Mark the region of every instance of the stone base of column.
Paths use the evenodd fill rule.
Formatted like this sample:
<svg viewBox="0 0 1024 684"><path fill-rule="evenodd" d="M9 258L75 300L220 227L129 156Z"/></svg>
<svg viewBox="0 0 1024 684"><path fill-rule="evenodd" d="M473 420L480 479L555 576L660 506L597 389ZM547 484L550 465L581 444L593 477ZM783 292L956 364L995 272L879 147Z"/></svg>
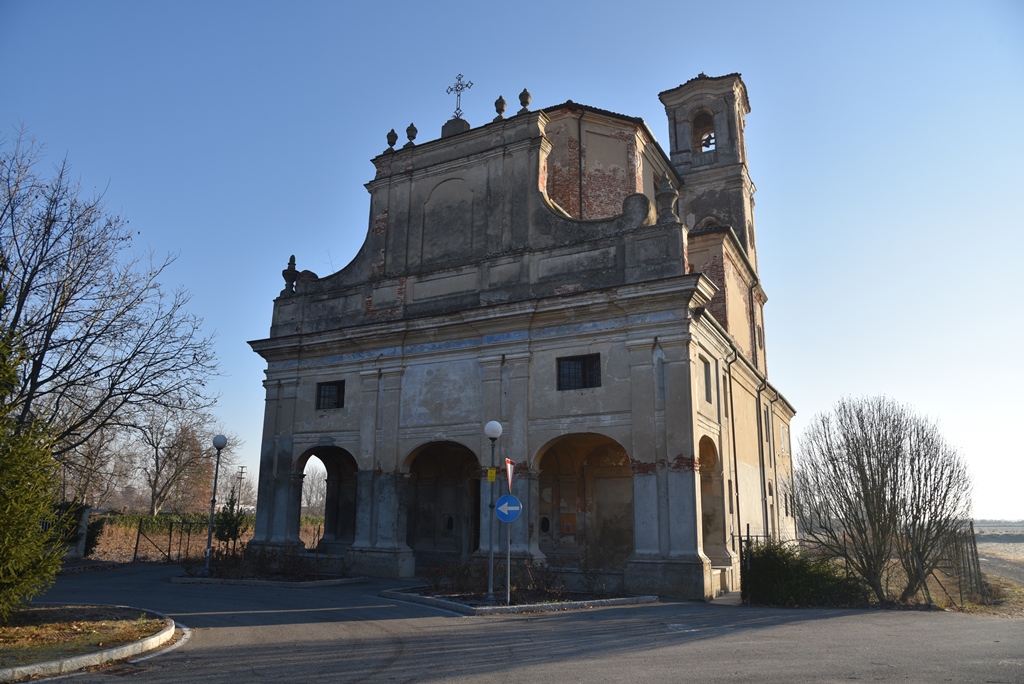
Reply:
<svg viewBox="0 0 1024 684"><path fill-rule="evenodd" d="M711 564L705 559L696 556L692 557L663 559L632 559L627 561L624 576L624 587L626 592L633 594L655 594L660 596L709 601L715 597L717 587L713 586Z"/></svg>
<svg viewBox="0 0 1024 684"><path fill-rule="evenodd" d="M258 541L254 539L247 544L246 549L246 554L256 554L260 553L271 554L301 554L305 552L304 544L300 541L295 542L279 541Z"/></svg>
<svg viewBox="0 0 1024 684"><path fill-rule="evenodd" d="M412 550L408 548L380 548L351 545L345 554L350 574L386 578L409 578L415 576L415 560Z"/></svg>

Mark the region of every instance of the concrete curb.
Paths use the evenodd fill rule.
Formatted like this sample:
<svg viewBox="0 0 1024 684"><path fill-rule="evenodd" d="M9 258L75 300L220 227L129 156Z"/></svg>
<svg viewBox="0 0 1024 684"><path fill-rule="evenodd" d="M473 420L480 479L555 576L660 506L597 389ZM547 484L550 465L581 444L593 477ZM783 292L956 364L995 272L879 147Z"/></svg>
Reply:
<svg viewBox="0 0 1024 684"><path fill-rule="evenodd" d="M0 669L0 682L10 682L31 676L38 676L64 674L85 668L123 659L158 648L172 639L176 629L174 620L156 611L128 606L112 606L119 608L128 608L160 617L164 620L165 626L160 632L135 642L84 655L58 660ZM96 605L94 604L62 604L66 605Z"/></svg>
<svg viewBox="0 0 1024 684"><path fill-rule="evenodd" d="M369 581L364 577L344 578L298 582L270 580L244 579L229 579L185 576L171 578L171 583L180 584L197 584L230 585L258 587L297 588L309 588L335 586L362 583Z"/></svg>
<svg viewBox="0 0 1024 684"><path fill-rule="evenodd" d="M616 598L558 602L504 606L486 606L476 607L443 599L411 593L419 587L413 587L401 590L385 590L379 593L381 597L401 600L430 606L469 616L562 611L608 606L634 605L654 603L658 602L658 596L637 596Z"/></svg>

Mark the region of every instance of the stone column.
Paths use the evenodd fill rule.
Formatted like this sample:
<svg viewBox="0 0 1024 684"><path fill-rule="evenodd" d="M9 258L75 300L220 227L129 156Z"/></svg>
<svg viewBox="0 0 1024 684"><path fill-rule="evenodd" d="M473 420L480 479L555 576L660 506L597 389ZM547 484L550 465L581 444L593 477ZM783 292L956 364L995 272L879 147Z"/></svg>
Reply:
<svg viewBox="0 0 1024 684"><path fill-rule="evenodd" d="M699 478L696 472L696 445L694 441L694 394L693 360L690 346L688 340L672 346L662 341L666 354L666 433L668 490L669 496L669 557L691 559L697 557L700 539Z"/></svg>
<svg viewBox="0 0 1024 684"><path fill-rule="evenodd" d="M399 367L381 371L377 424L380 428L375 451L376 468L384 477L377 476L374 502L375 508L375 535L374 546L379 548L408 549L404 538L399 538L398 521L405 517L404 501L397 496L395 476L401 471L401 456L398 452L399 439L401 383L403 370Z"/></svg>
<svg viewBox="0 0 1024 684"><path fill-rule="evenodd" d="M339 497L341 480L338 475L329 475L326 479L325 504L325 516L323 533L322 538L322 542L332 542L336 540L340 506Z"/></svg>
<svg viewBox="0 0 1024 684"><path fill-rule="evenodd" d="M695 470L694 411L692 353L688 334L672 338L660 337L659 342L664 355L663 374L665 398L664 442L666 451L666 467L651 480L656 484L652 489L642 484L634 487L634 495L647 497L656 492L660 500L656 514L662 537L656 542L645 534L643 541L644 549L650 549L656 543L659 553L644 558L638 554L627 563L624 579L626 590L632 592L649 592L668 595L710 598L711 571L709 561L699 552L701 517L699 498L699 477ZM642 378L644 371L642 367L636 370Z"/></svg>
<svg viewBox="0 0 1024 684"><path fill-rule="evenodd" d="M633 474L634 542L634 557L655 557L660 556L659 541L659 515L655 397L655 384L653 358L654 339L630 340L626 344L630 355L630 374L632 442L630 446L630 455Z"/></svg>
<svg viewBox="0 0 1024 684"><path fill-rule="evenodd" d="M529 555L536 559L545 558L540 551L537 528L539 513L539 483L534 464L530 462L528 426L529 396L529 374L530 354L525 352L504 355L503 385L501 413L503 426L506 430L502 437L504 454L501 464L506 456L517 463L512 493L522 502L523 509L518 520L511 524L512 542L512 553L518 555ZM499 487L499 493L504 493L505 487Z"/></svg>
<svg viewBox="0 0 1024 684"><path fill-rule="evenodd" d="M286 545L290 543L289 513L290 497L290 482L293 460L292 428L294 419L296 394L298 379L290 378L283 380L268 380L263 383L267 392L258 492L256 529L254 540L257 544Z"/></svg>
<svg viewBox="0 0 1024 684"><path fill-rule="evenodd" d="M291 472L288 481L287 534L285 541L290 544L302 544L300 536L302 487L304 478L304 474L300 472Z"/></svg>
<svg viewBox="0 0 1024 684"><path fill-rule="evenodd" d="M376 539L376 510L374 493L376 474L379 469L375 451L378 404L379 372L375 369L360 372L361 391L360 414L360 449L358 457L357 494L354 548L364 548L372 546Z"/></svg>

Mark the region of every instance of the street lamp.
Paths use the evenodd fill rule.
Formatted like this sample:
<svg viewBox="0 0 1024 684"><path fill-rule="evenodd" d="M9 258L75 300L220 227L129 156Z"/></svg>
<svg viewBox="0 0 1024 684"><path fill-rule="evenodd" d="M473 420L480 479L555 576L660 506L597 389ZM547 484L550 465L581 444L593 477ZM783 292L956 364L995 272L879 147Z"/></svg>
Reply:
<svg viewBox="0 0 1024 684"><path fill-rule="evenodd" d="M205 573L208 577L210 574L210 565L216 498L217 484L219 472L219 464L221 451L227 444L226 436L218 434L212 439L212 445L216 450L215 473L211 499L209 523L207 549L206 547Z"/></svg>
<svg viewBox="0 0 1024 684"><path fill-rule="evenodd" d="M494 603L493 588L494 561L495 515L495 507L494 494L495 482L490 477L495 468L495 454L496 440L502 435L502 425L496 421L490 421L484 427L484 433L491 443L491 459L488 477L490 494L489 533L488 574L487 603Z"/></svg>

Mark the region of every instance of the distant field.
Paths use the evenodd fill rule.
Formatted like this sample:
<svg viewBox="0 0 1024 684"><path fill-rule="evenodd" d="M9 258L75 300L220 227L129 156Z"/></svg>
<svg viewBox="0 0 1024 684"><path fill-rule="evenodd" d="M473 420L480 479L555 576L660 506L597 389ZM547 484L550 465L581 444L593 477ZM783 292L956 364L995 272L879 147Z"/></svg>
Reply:
<svg viewBox="0 0 1024 684"><path fill-rule="evenodd" d="M976 541L983 573L998 575L1024 586L1024 521L993 521L983 520L975 522Z"/></svg>
<svg viewBox="0 0 1024 684"><path fill-rule="evenodd" d="M975 530L979 553L983 555L991 555L1006 559L1024 562L1024 521L1000 521L980 520L975 522Z"/></svg>

